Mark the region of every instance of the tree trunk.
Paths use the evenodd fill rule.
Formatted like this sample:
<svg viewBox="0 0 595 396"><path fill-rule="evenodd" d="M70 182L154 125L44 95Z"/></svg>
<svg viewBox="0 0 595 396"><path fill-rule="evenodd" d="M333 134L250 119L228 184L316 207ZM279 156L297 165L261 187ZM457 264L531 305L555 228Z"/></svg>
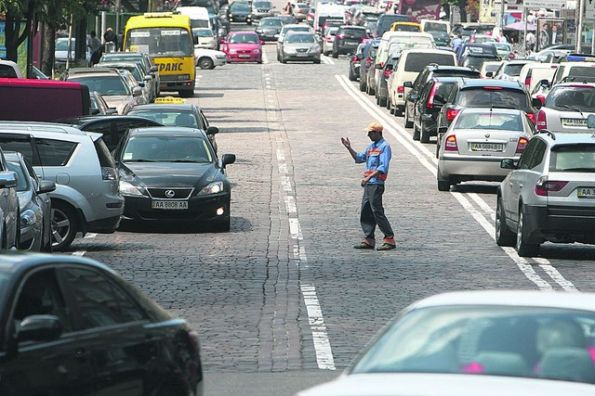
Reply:
<svg viewBox="0 0 595 396"><path fill-rule="evenodd" d="M460 18L462 23L467 22L467 11L466 13L467 0L459 0L459 5L458 3L459 8Z"/></svg>
<svg viewBox="0 0 595 396"><path fill-rule="evenodd" d="M30 30L32 13L30 13L26 16L27 22L22 34L20 34L22 23L22 17L13 13L9 10L6 14L5 19L5 43L7 59L18 63L18 48L27 38Z"/></svg>
<svg viewBox="0 0 595 396"><path fill-rule="evenodd" d="M43 50L41 58L41 66L42 70L46 75L51 76L54 65L55 48L56 34L56 28L44 23L43 26L44 31L43 38L43 45L42 43Z"/></svg>

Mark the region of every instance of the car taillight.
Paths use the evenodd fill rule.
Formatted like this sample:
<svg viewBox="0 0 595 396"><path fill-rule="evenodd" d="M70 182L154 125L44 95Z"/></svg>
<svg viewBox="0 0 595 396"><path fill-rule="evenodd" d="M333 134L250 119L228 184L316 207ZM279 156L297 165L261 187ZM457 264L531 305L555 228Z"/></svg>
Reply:
<svg viewBox="0 0 595 396"><path fill-rule="evenodd" d="M524 137L520 137L516 148L516 153L522 153L525 149L528 143L528 139Z"/></svg>
<svg viewBox="0 0 595 396"><path fill-rule="evenodd" d="M531 77L526 77L524 83L526 88L529 89L531 84Z"/></svg>
<svg viewBox="0 0 595 396"><path fill-rule="evenodd" d="M540 102L542 103L542 107L545 103L545 96L543 95L536 95L536 99L540 100Z"/></svg>
<svg viewBox="0 0 595 396"><path fill-rule="evenodd" d="M405 87L402 85L401 85L397 87L397 93L403 94L405 90Z"/></svg>
<svg viewBox="0 0 595 396"><path fill-rule="evenodd" d="M109 167L103 167L101 168L102 174L102 180L117 180L117 172L115 168Z"/></svg>
<svg viewBox="0 0 595 396"><path fill-rule="evenodd" d="M445 151L458 151L457 140L456 142L456 137L455 135L451 135L447 137L445 143Z"/></svg>
<svg viewBox="0 0 595 396"><path fill-rule="evenodd" d="M547 118L546 113L542 110L540 110L537 115L537 120L535 125L536 125L537 130L540 130L547 129Z"/></svg>
<svg viewBox="0 0 595 396"><path fill-rule="evenodd" d="M334 37L337 39L343 39L346 37L342 34L338 34Z"/></svg>
<svg viewBox="0 0 595 396"><path fill-rule="evenodd" d="M392 74L393 70L389 69L385 69L383 72L384 79L385 78L387 79L390 78L391 74Z"/></svg>
<svg viewBox="0 0 595 396"><path fill-rule="evenodd" d="M452 122L457 115L459 111L458 109L448 108L446 114L446 115L448 122Z"/></svg>
<svg viewBox="0 0 595 396"><path fill-rule="evenodd" d="M536 117L535 113L527 113L527 116L529 119L533 124L534 126L536 123Z"/></svg>
<svg viewBox="0 0 595 396"><path fill-rule="evenodd" d="M373 59L371 57L367 57L366 59L366 63L369 67L373 62Z"/></svg>
<svg viewBox="0 0 595 396"><path fill-rule="evenodd" d="M357 62L360 61L359 57L355 55L351 58L352 63L353 62Z"/></svg>
<svg viewBox="0 0 595 396"><path fill-rule="evenodd" d="M438 83L434 83L431 89L427 100L426 107L427 109L431 109L433 108L433 104L434 98L437 88Z"/></svg>
<svg viewBox="0 0 595 396"><path fill-rule="evenodd" d="M541 196L548 196L548 192L557 192L564 188L568 183L568 181L556 181L548 180L546 176L542 176L537 182L535 187L535 191L536 195Z"/></svg>

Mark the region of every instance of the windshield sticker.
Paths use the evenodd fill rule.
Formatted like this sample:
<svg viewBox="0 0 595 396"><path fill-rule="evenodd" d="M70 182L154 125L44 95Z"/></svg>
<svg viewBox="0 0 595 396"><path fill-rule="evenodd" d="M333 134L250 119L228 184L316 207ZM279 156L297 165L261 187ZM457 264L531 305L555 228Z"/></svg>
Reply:
<svg viewBox="0 0 595 396"><path fill-rule="evenodd" d="M146 31L133 31L130 33L131 37L150 37L150 32Z"/></svg>
<svg viewBox="0 0 595 396"><path fill-rule="evenodd" d="M177 36L181 35L181 31L179 30L162 30L161 33L162 36Z"/></svg>

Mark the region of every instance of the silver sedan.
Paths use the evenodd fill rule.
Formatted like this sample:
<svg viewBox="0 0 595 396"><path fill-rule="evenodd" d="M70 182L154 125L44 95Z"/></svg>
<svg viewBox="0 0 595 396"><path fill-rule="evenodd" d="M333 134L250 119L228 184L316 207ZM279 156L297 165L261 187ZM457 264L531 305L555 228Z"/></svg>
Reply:
<svg viewBox="0 0 595 396"><path fill-rule="evenodd" d="M315 63L320 63L321 48L314 34L313 33L295 32L291 32L286 36L281 48L280 62L285 63L288 61L312 61Z"/></svg>
<svg viewBox="0 0 595 396"><path fill-rule="evenodd" d="M449 191L451 185L455 185L460 182L472 180L499 181L503 180L510 170L500 168L500 161L504 159L519 159L534 131L534 127L524 112L520 110L489 108L468 108L460 112L447 130L440 131L441 137L437 175L437 183L439 191Z"/></svg>

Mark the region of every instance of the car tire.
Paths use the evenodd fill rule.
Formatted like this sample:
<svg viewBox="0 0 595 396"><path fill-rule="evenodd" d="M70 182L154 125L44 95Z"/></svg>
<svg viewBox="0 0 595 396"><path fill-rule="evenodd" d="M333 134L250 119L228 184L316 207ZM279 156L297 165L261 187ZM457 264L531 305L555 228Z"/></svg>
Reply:
<svg viewBox="0 0 595 396"><path fill-rule="evenodd" d="M419 141L420 139L420 130L415 125L413 129L413 133L412 137L414 141Z"/></svg>
<svg viewBox="0 0 595 396"><path fill-rule="evenodd" d="M340 56L339 55L338 52L333 51L332 53L332 57L336 59Z"/></svg>
<svg viewBox="0 0 595 396"><path fill-rule="evenodd" d="M405 105L405 120L404 124L405 128L411 128L413 127L413 123L409 118L409 113L407 110L407 105Z"/></svg>
<svg viewBox="0 0 595 396"><path fill-rule="evenodd" d="M526 227L524 209L524 204L519 209L519 220L517 226L516 239L515 248L517 252L520 257L531 257L536 256L539 252L539 244L529 243L525 241L526 237Z"/></svg>
<svg viewBox="0 0 595 396"><path fill-rule="evenodd" d="M189 98L194 96L194 90L192 89L188 90L183 90L179 91L179 96L183 98Z"/></svg>
<svg viewBox="0 0 595 396"><path fill-rule="evenodd" d="M400 110L395 104L395 113L394 113L396 117L403 117L403 115L404 115L402 110Z"/></svg>
<svg viewBox="0 0 595 396"><path fill-rule="evenodd" d="M497 200L496 216L495 221L495 239L498 246L515 246L516 236L508 227L506 223L506 219L501 196L499 196Z"/></svg>
<svg viewBox="0 0 595 396"><path fill-rule="evenodd" d="M437 159L439 158L440 146L440 140L437 140L436 147L435 155Z"/></svg>
<svg viewBox="0 0 595 396"><path fill-rule="evenodd" d="M451 187L450 180L448 179L441 179L439 175L437 177L437 187L439 191L446 192L450 191L450 185Z"/></svg>
<svg viewBox="0 0 595 396"><path fill-rule="evenodd" d="M203 57L199 59L197 63L199 68L204 70L208 69L209 70L214 69L215 66L213 60L207 57Z"/></svg>
<svg viewBox="0 0 595 396"><path fill-rule="evenodd" d="M351 67L349 69L349 77L348 77L350 81L357 81L357 77L353 71Z"/></svg>
<svg viewBox="0 0 595 396"><path fill-rule="evenodd" d="M388 101L387 98L380 98L379 96L378 103L380 107L386 107L387 101Z"/></svg>
<svg viewBox="0 0 595 396"><path fill-rule="evenodd" d="M315 65L316 64L320 64L321 62L320 58L316 59L313 61Z"/></svg>
<svg viewBox="0 0 595 396"><path fill-rule="evenodd" d="M74 239L78 230L78 217L75 210L69 205L61 201L52 202L51 217L52 224L51 228L52 232L52 250L57 251L62 251L69 247Z"/></svg>
<svg viewBox="0 0 595 396"><path fill-rule="evenodd" d="M425 128L424 127L422 122L419 129L420 131L420 142L423 143L429 143L430 139L430 136L429 131Z"/></svg>
<svg viewBox="0 0 595 396"><path fill-rule="evenodd" d="M361 92L365 92L367 88L366 80L360 77L359 86L359 88Z"/></svg>

